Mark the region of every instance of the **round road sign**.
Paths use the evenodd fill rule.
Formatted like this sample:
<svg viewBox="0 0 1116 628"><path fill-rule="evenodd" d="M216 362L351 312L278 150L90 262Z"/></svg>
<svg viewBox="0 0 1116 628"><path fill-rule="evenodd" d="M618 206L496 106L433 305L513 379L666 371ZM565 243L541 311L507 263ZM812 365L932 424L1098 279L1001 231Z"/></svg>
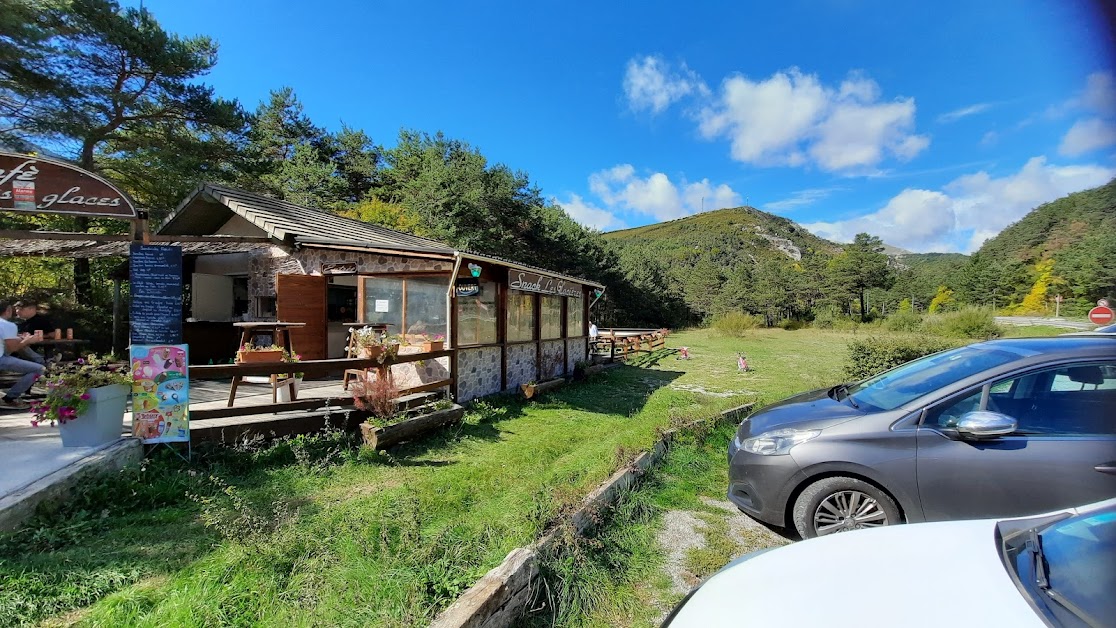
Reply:
<svg viewBox="0 0 1116 628"><path fill-rule="evenodd" d="M1098 325L1107 325L1113 323L1115 317L1112 309L1102 306L1098 306L1089 311L1088 317L1091 322Z"/></svg>
<svg viewBox="0 0 1116 628"><path fill-rule="evenodd" d="M1060 295L1056 295L1055 297L1055 301L1058 303L1061 303L1063 299L1064 298Z"/></svg>
<svg viewBox="0 0 1116 628"><path fill-rule="evenodd" d="M1110 307L1110 305L1107 299L1098 299L1097 306L1100 307L1106 308Z"/></svg>

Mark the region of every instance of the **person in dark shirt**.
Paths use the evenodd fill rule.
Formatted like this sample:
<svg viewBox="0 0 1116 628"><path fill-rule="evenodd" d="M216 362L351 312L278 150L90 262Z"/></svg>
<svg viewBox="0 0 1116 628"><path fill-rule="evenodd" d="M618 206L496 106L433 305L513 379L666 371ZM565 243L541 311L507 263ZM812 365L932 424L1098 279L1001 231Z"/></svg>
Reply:
<svg viewBox="0 0 1116 628"><path fill-rule="evenodd" d="M26 300L16 304L15 309L16 314L22 321L18 326L19 333L32 335L41 330L44 339L55 339L55 324L44 314L40 313L36 302ZM44 364L44 357L29 347L25 347L19 352L18 357L29 360L38 364Z"/></svg>

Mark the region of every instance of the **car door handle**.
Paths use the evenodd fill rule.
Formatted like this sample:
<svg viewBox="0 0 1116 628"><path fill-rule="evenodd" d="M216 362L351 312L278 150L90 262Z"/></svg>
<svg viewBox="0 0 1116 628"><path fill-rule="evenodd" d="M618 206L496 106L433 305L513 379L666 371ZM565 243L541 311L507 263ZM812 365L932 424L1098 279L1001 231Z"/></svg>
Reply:
<svg viewBox="0 0 1116 628"><path fill-rule="evenodd" d="M1096 471L1103 473L1116 475L1116 461L1105 462L1094 467Z"/></svg>

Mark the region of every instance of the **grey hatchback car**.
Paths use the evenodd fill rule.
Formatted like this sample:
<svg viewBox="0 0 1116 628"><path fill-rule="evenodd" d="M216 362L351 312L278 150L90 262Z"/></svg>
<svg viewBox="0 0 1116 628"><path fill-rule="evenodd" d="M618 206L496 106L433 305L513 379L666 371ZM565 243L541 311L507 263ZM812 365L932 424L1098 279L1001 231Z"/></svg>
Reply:
<svg viewBox="0 0 1116 628"><path fill-rule="evenodd" d="M1116 338L1097 335L990 340L924 357L863 381L797 395L752 414L742 422L729 446L729 499L745 513L777 527L793 525L803 537L906 522L1023 516L1116 498Z"/></svg>

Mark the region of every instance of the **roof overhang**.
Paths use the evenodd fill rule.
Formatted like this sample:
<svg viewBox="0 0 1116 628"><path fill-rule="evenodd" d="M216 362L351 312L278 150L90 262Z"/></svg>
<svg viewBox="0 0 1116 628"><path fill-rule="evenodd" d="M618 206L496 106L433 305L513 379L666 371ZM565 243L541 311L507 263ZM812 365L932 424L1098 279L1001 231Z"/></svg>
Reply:
<svg viewBox="0 0 1116 628"><path fill-rule="evenodd" d="M582 278L575 277L555 272L547 269L519 263L512 261L465 251L466 252L455 252L454 256L464 259L487 262L488 263L544 275L597 288L605 289L603 284Z"/></svg>

